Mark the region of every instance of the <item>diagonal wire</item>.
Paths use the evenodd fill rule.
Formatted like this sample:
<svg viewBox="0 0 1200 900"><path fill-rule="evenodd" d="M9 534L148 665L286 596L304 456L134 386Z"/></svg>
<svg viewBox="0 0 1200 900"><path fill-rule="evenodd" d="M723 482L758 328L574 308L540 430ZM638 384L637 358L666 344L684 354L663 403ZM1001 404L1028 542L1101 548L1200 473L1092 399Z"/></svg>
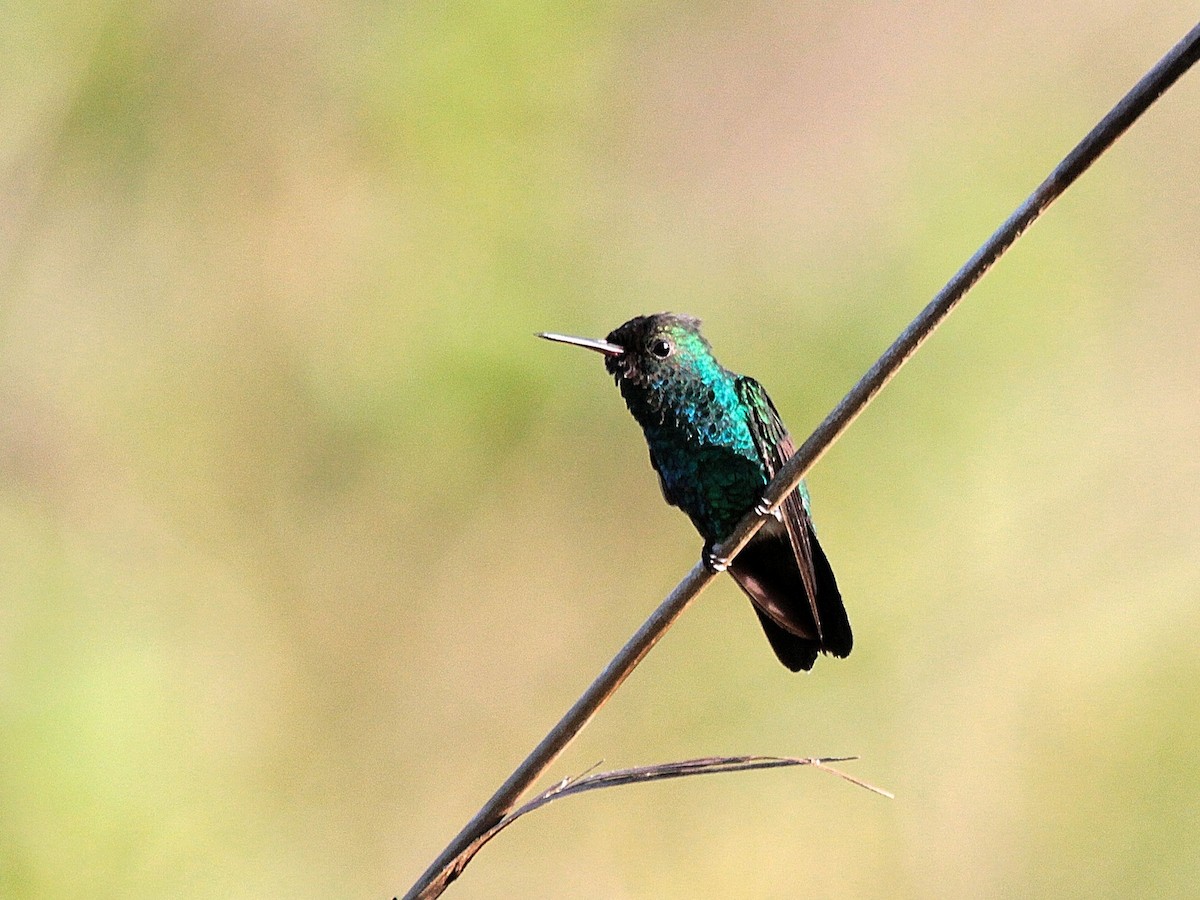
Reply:
<svg viewBox="0 0 1200 900"><path fill-rule="evenodd" d="M767 508L777 507L809 470L957 305L966 293L1029 226L1167 90L1200 58L1200 24L1192 28L1120 101L1059 164L1042 183L992 235L939 292L784 465L767 488L764 509L750 512L712 553L719 558L733 559L763 524ZM716 576L698 562L631 638L570 709L405 894L404 900L426 900L440 895L466 864L462 856L482 834L494 827L519 804L521 797L570 743L694 599Z"/></svg>

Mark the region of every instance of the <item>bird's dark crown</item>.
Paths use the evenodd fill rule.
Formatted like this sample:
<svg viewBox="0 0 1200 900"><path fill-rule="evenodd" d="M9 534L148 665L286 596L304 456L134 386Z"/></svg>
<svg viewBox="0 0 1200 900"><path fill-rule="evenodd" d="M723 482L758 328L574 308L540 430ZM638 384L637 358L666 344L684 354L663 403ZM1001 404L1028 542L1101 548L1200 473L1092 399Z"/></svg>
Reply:
<svg viewBox="0 0 1200 900"><path fill-rule="evenodd" d="M605 358L606 368L618 381L648 384L668 371L691 366L716 363L712 358L710 345L700 332L700 320L690 316L663 312L632 318L608 334L606 341L624 348L624 354Z"/></svg>

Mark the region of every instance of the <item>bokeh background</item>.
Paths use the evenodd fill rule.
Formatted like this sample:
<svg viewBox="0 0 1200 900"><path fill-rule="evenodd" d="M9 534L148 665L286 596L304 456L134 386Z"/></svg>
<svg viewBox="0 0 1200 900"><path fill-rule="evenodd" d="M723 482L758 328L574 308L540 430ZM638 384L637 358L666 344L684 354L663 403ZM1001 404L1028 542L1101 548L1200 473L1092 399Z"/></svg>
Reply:
<svg viewBox="0 0 1200 900"><path fill-rule="evenodd" d="M17 0L2 7L0 82L0 897L390 897L406 888L695 560L701 543L683 516L662 503L640 434L594 356L533 340L536 329L601 335L633 314L669 309L701 316L723 362L766 383L794 432L805 436L944 281L1118 97L1194 23L1192 3L666 3L318 3ZM856 626L855 654L794 677L776 663L743 596L725 579L705 593L556 767L554 775L717 753L861 754L852 772L897 792L893 803L808 769L748 774L602 792L539 811L489 845L450 892L464 898L1195 896L1200 888L1200 559L1200 305L1200 73L1179 84L1029 233L811 475L815 514Z"/></svg>

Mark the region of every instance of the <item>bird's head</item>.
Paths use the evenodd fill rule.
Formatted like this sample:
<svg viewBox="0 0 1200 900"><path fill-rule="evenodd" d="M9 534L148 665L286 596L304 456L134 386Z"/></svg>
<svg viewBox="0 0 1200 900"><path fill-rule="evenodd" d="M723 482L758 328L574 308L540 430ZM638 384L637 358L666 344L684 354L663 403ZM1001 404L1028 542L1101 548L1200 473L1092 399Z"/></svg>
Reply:
<svg viewBox="0 0 1200 900"><path fill-rule="evenodd" d="M575 337L541 332L540 337L589 349L605 354L605 366L627 398L660 392L675 384L707 381L707 375L719 368L708 342L700 332L700 321L693 317L665 312L633 318L612 331L602 340Z"/></svg>

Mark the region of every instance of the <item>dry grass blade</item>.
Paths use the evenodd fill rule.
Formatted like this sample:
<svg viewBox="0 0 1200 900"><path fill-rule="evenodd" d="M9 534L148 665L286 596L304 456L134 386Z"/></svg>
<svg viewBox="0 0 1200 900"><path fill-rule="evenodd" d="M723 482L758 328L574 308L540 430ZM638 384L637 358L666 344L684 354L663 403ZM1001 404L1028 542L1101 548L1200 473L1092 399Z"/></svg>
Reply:
<svg viewBox="0 0 1200 900"><path fill-rule="evenodd" d="M598 789L695 776L799 766L810 766L832 774L857 786L893 800L894 794L848 774L829 764L857 760L858 756L828 757L787 757L747 755L732 757L707 757L599 772L594 772L595 766L576 776L562 779L507 815L498 823L479 837L461 859L460 871L485 844L519 818L559 799Z"/></svg>

